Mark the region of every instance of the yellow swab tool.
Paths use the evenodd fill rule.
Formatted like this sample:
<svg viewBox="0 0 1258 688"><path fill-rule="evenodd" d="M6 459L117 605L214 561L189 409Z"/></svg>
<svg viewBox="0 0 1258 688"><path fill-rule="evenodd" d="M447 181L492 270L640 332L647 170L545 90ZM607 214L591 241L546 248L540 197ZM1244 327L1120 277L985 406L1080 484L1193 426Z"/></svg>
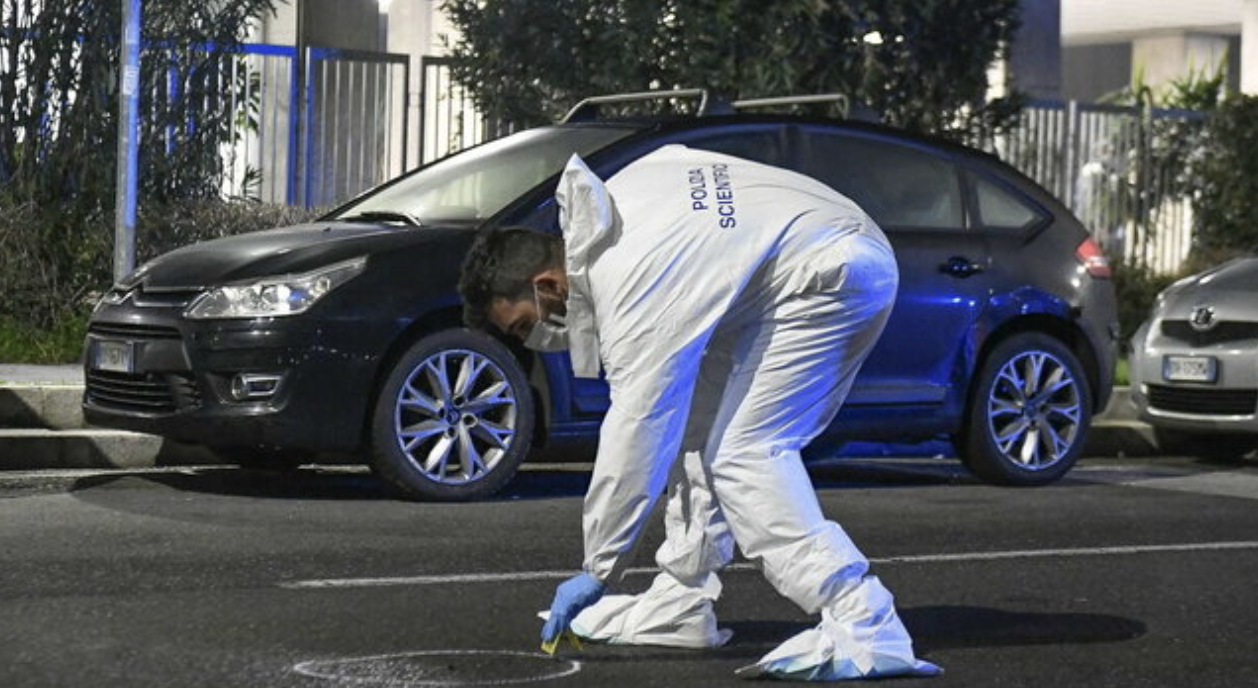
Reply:
<svg viewBox="0 0 1258 688"><path fill-rule="evenodd" d="M582 645L578 636L570 629L565 629L561 634L552 640L548 641L543 641L541 645L541 650L548 655L552 657L555 655L560 645L563 641L567 641L576 651L582 651Z"/></svg>

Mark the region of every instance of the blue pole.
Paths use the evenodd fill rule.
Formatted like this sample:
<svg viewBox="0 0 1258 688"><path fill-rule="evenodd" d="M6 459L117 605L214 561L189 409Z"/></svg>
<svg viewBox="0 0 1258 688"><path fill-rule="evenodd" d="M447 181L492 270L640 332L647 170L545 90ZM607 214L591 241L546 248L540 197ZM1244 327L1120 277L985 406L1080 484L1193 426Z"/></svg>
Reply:
<svg viewBox="0 0 1258 688"><path fill-rule="evenodd" d="M120 57L120 94L116 186L115 241L113 260L113 274L115 283L132 272L135 266L135 233L137 206L139 133L138 128L138 107L140 72L141 0L122 0L122 53Z"/></svg>

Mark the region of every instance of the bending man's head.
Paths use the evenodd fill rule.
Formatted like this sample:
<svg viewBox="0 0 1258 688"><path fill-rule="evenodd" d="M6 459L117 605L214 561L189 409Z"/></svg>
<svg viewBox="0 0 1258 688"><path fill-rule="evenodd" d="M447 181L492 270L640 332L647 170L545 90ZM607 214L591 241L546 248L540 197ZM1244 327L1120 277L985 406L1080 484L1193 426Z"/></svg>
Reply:
<svg viewBox="0 0 1258 688"><path fill-rule="evenodd" d="M525 228L502 228L478 237L464 260L459 288L464 305L464 322L469 328L484 331L492 329L524 340L537 322L551 315L565 315L568 284L564 263L563 242L559 237Z"/></svg>

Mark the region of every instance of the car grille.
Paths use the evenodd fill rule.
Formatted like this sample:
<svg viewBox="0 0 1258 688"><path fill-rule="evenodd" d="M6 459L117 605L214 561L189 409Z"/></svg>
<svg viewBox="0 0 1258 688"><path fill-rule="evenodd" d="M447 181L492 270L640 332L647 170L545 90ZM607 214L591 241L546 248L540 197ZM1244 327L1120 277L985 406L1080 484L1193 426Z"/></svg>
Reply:
<svg viewBox="0 0 1258 688"><path fill-rule="evenodd" d="M103 323L92 323L89 327L89 334L98 335L104 337L119 337L134 340L177 340L182 338L179 330L173 327L144 325Z"/></svg>
<svg viewBox="0 0 1258 688"><path fill-rule="evenodd" d="M198 408L201 403L200 390L194 378L185 374L134 374L99 371L88 371L86 378L86 393L90 402L98 406L154 414L165 414Z"/></svg>
<svg viewBox="0 0 1258 688"><path fill-rule="evenodd" d="M86 394L89 402L102 407L153 414L165 414L201 407L201 393L196 380L190 373L124 373L89 369L86 376ZM181 340L180 330L170 326L103 323L91 323L89 333L96 336L122 338L132 341Z"/></svg>
<svg viewBox="0 0 1258 688"><path fill-rule="evenodd" d="M1195 331L1187 320L1167 320L1162 322L1161 329L1164 336L1199 347L1228 342L1258 339L1258 322L1248 322L1230 321L1220 322L1210 329L1205 331Z"/></svg>
<svg viewBox="0 0 1258 688"><path fill-rule="evenodd" d="M1157 385L1147 385L1147 396L1150 407L1166 411L1198 415L1253 415L1258 405L1258 390L1250 389L1231 389L1227 390Z"/></svg>

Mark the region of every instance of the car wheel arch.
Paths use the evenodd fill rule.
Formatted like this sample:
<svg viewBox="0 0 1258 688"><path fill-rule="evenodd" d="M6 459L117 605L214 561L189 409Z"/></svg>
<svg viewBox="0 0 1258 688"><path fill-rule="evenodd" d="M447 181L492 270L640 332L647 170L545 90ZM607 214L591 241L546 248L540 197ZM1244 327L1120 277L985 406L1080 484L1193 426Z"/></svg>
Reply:
<svg viewBox="0 0 1258 688"><path fill-rule="evenodd" d="M985 337L972 364L972 370L978 371L998 345L1015 335L1032 332L1048 335L1065 345L1078 359L1084 370L1088 384L1093 393L1093 413L1099 413L1101 409L1095 407L1100 401L1096 391L1101 379L1098 358L1086 335L1075 323L1055 315L1043 313L1034 313L1012 319L1003 323ZM970 385L965 394L968 409L971 395L975 392Z"/></svg>
<svg viewBox="0 0 1258 688"><path fill-rule="evenodd" d="M423 337L445 329L461 327L461 310L455 306L432 311L414 320L395 336L376 362L370 387L368 389L369 399L374 399L378 396L394 365L408 349ZM369 446L373 404L369 403L361 420L360 441L361 446Z"/></svg>

